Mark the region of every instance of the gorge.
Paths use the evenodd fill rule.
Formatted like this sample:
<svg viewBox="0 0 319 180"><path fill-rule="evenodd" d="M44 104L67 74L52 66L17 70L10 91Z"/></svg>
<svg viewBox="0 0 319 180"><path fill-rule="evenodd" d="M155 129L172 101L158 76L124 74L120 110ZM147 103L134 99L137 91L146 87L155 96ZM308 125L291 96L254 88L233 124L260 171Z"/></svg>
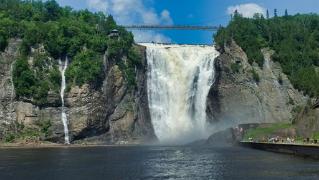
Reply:
<svg viewBox="0 0 319 180"><path fill-rule="evenodd" d="M263 69L250 65L244 52L235 42L221 50L217 51L214 46L176 45L148 44L135 45L142 58L141 65L136 67L136 88L132 88L126 83L124 75L117 64L105 54L102 58L104 62L104 71L105 77L100 88L95 89L88 85L76 86L66 91L67 87L63 79L63 70L66 71L68 61L72 63L72 59L60 63L62 78L61 94L50 95L46 106L40 107L29 101L17 100L12 94L13 84L11 83L12 65L14 61L14 55L19 44L19 40L11 40L7 50L1 55L6 65L1 70L5 74L2 96L5 100L2 107L8 107L7 111L2 108L2 117L7 120L2 122L3 133L15 128L16 124L22 124L27 128L38 132L42 127L41 122L51 120L47 135L41 138L41 141L68 143L68 133L71 143L84 143L113 144L124 143L133 144L150 143L157 139L162 143L171 144L187 143L199 139L206 138L213 133L241 123L259 123L287 121L293 116L292 111L293 107L304 102L304 97L296 90L292 86L287 78L282 75L280 67L269 58L269 51L264 50L266 63ZM251 69L256 69L258 73L263 74L258 85L251 75ZM235 63L241 64L242 68L238 73L233 72L231 66ZM281 75L284 85L278 85L276 78ZM55 105L56 99L61 99L61 103Z"/></svg>
<svg viewBox="0 0 319 180"><path fill-rule="evenodd" d="M319 68L319 0L293 1L255 0L251 2L231 0L227 1L219 0L190 1L162 0L0 0L0 179L16 180L27 179L36 180L129 179L159 180L166 179L253 179L319 179Z"/></svg>
<svg viewBox="0 0 319 180"><path fill-rule="evenodd" d="M318 40L317 15L300 15L265 19L259 16L246 18L236 14L227 27L220 27L213 38L215 42L214 46L159 44L154 43L144 44L137 44L132 33L117 24L111 15L61 7L53 1L1 1L0 38L0 136L1 142L18 143L101 144L147 144L160 141L169 144L189 142L207 137L216 132L245 123L270 123L287 122L300 126L301 134L312 135L318 131L318 108L309 110L318 95L318 56L316 45ZM306 33L301 33L305 26L310 30ZM300 31L289 31L295 28ZM288 25L294 28L286 29Z"/></svg>

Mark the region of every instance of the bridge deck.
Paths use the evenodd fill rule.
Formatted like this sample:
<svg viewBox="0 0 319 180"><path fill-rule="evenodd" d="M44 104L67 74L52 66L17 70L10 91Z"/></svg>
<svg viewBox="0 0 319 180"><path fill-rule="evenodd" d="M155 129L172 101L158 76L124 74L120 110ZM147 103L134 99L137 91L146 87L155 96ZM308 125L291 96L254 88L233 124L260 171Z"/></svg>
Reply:
<svg viewBox="0 0 319 180"><path fill-rule="evenodd" d="M219 26L198 26L180 25L124 25L123 27L127 29L144 30L155 30L153 29L166 30L170 29L173 30L200 30L213 31L217 31L219 28Z"/></svg>
<svg viewBox="0 0 319 180"><path fill-rule="evenodd" d="M197 43L175 43L159 42L136 42L136 44L141 45L147 44L151 44L166 45L171 45L175 46L173 45L184 46L215 46L215 44L214 43L208 44L201 43L203 44Z"/></svg>

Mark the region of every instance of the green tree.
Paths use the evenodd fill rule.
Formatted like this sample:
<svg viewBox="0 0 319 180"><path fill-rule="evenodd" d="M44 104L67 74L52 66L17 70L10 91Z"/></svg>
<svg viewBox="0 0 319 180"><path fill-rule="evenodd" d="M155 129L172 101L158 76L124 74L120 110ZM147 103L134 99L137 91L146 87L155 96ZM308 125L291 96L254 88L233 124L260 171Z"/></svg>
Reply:
<svg viewBox="0 0 319 180"><path fill-rule="evenodd" d="M88 83L92 85L101 84L102 75L103 65L102 58L98 56L92 51L88 50L89 51L83 51L77 54L74 58L72 62L66 72L66 78L69 83L72 83L80 86L86 83Z"/></svg>
<svg viewBox="0 0 319 180"><path fill-rule="evenodd" d="M256 63L261 67L263 67L263 56L260 50L265 47L269 47L275 51L275 54L272 56L273 60L279 62L285 74L287 74L294 87L302 91L311 96L318 96L319 92L318 86L319 78L318 74L319 64L319 55L318 51L319 43L319 16L315 14L287 16L265 19L259 15L255 15L254 18L245 18L241 16L235 16L226 28L220 28L214 37L217 44L221 47L229 44L233 39L246 53L250 64Z"/></svg>
<svg viewBox="0 0 319 180"><path fill-rule="evenodd" d="M57 20L59 17L61 10L58 4L55 0L49 0L44 3L45 15L44 15L46 20L48 21L51 20Z"/></svg>
<svg viewBox="0 0 319 180"><path fill-rule="evenodd" d="M0 51L5 51L3 50L7 47L8 43L6 36L0 33Z"/></svg>
<svg viewBox="0 0 319 180"><path fill-rule="evenodd" d="M48 92L53 92L57 93L59 90L61 78L58 68L57 60L68 57L71 63L68 69L68 81L71 81L70 85L80 85L87 83L99 87L103 82L99 80L104 76L103 69L102 55L107 51L110 59L116 63L124 65L121 69L126 76L126 80L133 82L133 77L135 77L135 69L139 63L139 59L131 49L134 42L132 33L128 32L124 28L117 25L112 16L105 16L102 12L94 13L84 10L76 11L69 7L60 7L55 0L42 1L0 0L0 51L4 50L8 44L8 39L13 38L18 38L23 40L20 48L21 57L17 62L15 66L14 83L16 84L15 88L17 92L18 98L29 98L39 105L45 105ZM120 35L118 39L109 39L107 35L114 29L118 29ZM36 51L30 52L31 48L36 49L43 46L46 51L39 55ZM124 57L128 57L128 63L125 63ZM27 59L34 59L28 64Z"/></svg>
<svg viewBox="0 0 319 180"><path fill-rule="evenodd" d="M13 71L13 78L14 84L16 91L16 95L19 97L31 97L31 96L33 92L33 86L35 85L36 81L32 71L31 70L25 57L20 57L16 62Z"/></svg>

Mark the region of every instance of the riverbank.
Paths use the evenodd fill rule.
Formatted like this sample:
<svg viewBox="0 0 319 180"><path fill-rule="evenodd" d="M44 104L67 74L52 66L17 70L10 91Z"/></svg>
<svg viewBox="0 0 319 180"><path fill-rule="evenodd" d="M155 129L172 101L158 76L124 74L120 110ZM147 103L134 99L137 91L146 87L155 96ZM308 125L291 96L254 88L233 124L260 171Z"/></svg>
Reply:
<svg viewBox="0 0 319 180"><path fill-rule="evenodd" d="M100 144L66 144L48 143L36 143L30 144L12 143L2 143L4 144L0 144L0 149L31 149L52 148L78 148L97 147L109 147L128 146L137 146L132 144L122 145L118 145Z"/></svg>
<svg viewBox="0 0 319 180"><path fill-rule="evenodd" d="M319 145L317 144L298 144L278 143L274 143L258 142L254 142L240 141L239 144L241 146L256 149L267 151L269 151L279 153L289 154L297 156L306 157L317 159L319 159Z"/></svg>

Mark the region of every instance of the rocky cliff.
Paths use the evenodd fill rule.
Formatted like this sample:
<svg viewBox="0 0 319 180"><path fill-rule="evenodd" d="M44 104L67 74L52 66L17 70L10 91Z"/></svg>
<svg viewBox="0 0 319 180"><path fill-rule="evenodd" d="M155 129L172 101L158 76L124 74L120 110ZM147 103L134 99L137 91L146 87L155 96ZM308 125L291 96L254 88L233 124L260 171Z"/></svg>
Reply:
<svg viewBox="0 0 319 180"><path fill-rule="evenodd" d="M292 121L294 115L293 108L304 103L306 99L301 92L295 90L285 74L283 74L279 64L273 61L271 57L273 53L270 49L263 49L262 52L264 56L264 64L262 68L255 64L252 65L248 63L247 54L233 41L230 45L220 48L221 55L216 59L216 69L217 73L214 86L210 89L207 105L207 113L211 122L212 122L217 129L222 128L222 129L239 124L248 123L255 123L286 122Z"/></svg>
<svg viewBox="0 0 319 180"><path fill-rule="evenodd" d="M207 102L207 114L216 131L241 124L252 123L291 122L298 113L296 109L305 103L307 99L304 95L293 88L286 75L281 72L280 64L273 61L271 57L274 52L269 49L263 49L264 63L262 68L255 64L249 64L246 53L233 41L231 44L219 49L221 53L215 62L216 73L215 82L210 90ZM132 87L125 81L125 76L116 62L104 55L103 60L104 64L103 79L100 86L94 87L87 84L80 87L74 85L65 95L65 102L69 128L72 143L105 143L109 144L126 143L143 143L156 140L150 117L147 94L147 80L146 76L147 64L145 54L145 47L137 46L142 55L142 65L136 68L136 86ZM45 106L38 107L31 99L17 100L15 93L12 76L13 65L19 54L18 48L21 42L17 39L12 39L5 51L0 56L0 138L4 139L13 134L23 139L28 140L25 136L35 136L38 141L46 141L64 143L63 125L61 119L60 95L56 93L49 93L48 102ZM318 117L317 110L305 111L299 117L309 116L308 124ZM301 129L306 129L308 125L302 122L303 117L296 120ZM121 57L124 62L127 57Z"/></svg>
<svg viewBox="0 0 319 180"><path fill-rule="evenodd" d="M299 108L297 111L298 113L295 119L294 118L294 122L296 125L296 129L298 134L302 137L307 138L305 137L318 139L319 137L319 108L318 103L319 105L318 100L313 102L309 100L306 106L299 106Z"/></svg>
<svg viewBox="0 0 319 180"><path fill-rule="evenodd" d="M85 85L81 87L72 87L70 91L65 95L66 99L66 110L69 123L70 136L73 143L89 142L96 143L144 143L156 139L151 123L149 109L148 109L146 69L145 49L138 47L143 55L142 66L136 68L136 87L131 87L127 84L123 74L119 67L110 59L105 55L104 58L104 79L100 88L93 88L89 85ZM22 129L32 129L32 131L41 131L44 129L46 135L38 137L38 140L47 140L53 142L64 142L64 138L63 125L61 119L61 107L57 106L58 103L48 104L42 107L37 106L31 101L17 101L15 95L12 80L12 66L19 53L18 48L21 40L11 40L5 52L1 53L0 58L0 138L3 139L10 133L17 132ZM61 97L56 94L49 95L48 101L52 100L54 102ZM43 127L43 122L48 122L47 126Z"/></svg>
<svg viewBox="0 0 319 180"><path fill-rule="evenodd" d="M13 68L13 64L18 55L18 47L21 42L20 40L11 40L8 47L7 48L4 52L0 54L0 137L3 137L5 133L15 127L15 120L17 116L15 112L17 102L15 102L15 93L13 83L12 74Z"/></svg>

